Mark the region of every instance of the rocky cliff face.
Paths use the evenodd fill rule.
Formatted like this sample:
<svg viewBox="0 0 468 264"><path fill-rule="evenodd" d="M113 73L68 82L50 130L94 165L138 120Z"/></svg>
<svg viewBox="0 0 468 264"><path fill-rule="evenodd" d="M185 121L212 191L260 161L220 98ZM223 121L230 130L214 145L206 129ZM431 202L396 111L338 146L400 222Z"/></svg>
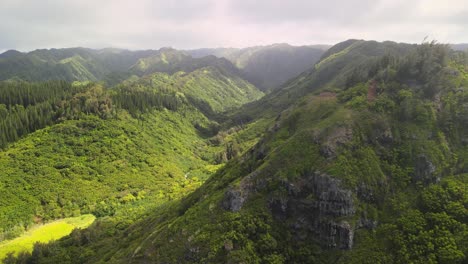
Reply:
<svg viewBox="0 0 468 264"><path fill-rule="evenodd" d="M270 209L275 219L279 221L290 223L290 227L295 239L304 240L312 238L316 240L323 246L328 248L351 249L353 245L354 228L350 222L342 219L350 219L354 217L356 213L353 192L341 187L341 181L323 173L315 172L305 176L295 183L285 181L281 184L287 190L288 196L280 198L276 197L270 199L269 204ZM255 172L242 180L239 186L229 188L225 193L221 205L225 210L236 212L239 211L252 193L266 189L253 183L256 177Z"/></svg>
<svg viewBox="0 0 468 264"><path fill-rule="evenodd" d="M299 181L295 183L284 183L288 193L288 197L280 199L271 199L270 206L272 213L277 220L292 223L290 227L296 239L304 240L307 238L314 238L321 244L326 247L332 248L351 249L353 244L354 228L347 220L335 220L338 218L343 219L352 218L356 213L352 191L340 187L340 181L320 172L316 172L303 178Z"/></svg>
<svg viewBox="0 0 468 264"><path fill-rule="evenodd" d="M241 209L251 193L260 187L253 183L253 179L256 177L257 173L253 172L242 180L239 186L235 187L231 186L224 194L224 198L221 202L221 207L227 210L234 212L241 210Z"/></svg>
<svg viewBox="0 0 468 264"><path fill-rule="evenodd" d="M236 212L240 210L246 200L246 193L242 192L242 190L232 188L225 192L224 198L221 203L222 207L226 210L229 210L233 212Z"/></svg>

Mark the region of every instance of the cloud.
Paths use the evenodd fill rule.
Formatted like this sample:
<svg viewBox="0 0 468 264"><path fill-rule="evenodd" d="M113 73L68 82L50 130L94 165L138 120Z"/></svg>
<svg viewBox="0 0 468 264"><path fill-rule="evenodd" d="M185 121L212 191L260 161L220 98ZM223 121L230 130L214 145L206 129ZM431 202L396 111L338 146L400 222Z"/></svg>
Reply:
<svg viewBox="0 0 468 264"><path fill-rule="evenodd" d="M311 22L323 22L344 24L351 23L363 13L374 8L377 2L372 0L350 1L330 0L326 1L320 0L290 0L286 1L278 0L258 0L254 1L229 1L229 7L240 22L254 23L258 23L266 25L271 24L278 24L296 22L306 23Z"/></svg>
<svg viewBox="0 0 468 264"><path fill-rule="evenodd" d="M0 50L10 49L29 50L41 48L84 46L93 48L118 47L134 49L158 48L164 46L172 46L178 48L188 48L230 46L240 47L285 42L293 44L334 43L350 38L357 38L383 40L393 40L403 42L421 42L425 36L444 42L468 42L468 8L463 0L417 0L413 1L395 0L327 0L180 0L176 1L158 0L41 0L0 0Z"/></svg>

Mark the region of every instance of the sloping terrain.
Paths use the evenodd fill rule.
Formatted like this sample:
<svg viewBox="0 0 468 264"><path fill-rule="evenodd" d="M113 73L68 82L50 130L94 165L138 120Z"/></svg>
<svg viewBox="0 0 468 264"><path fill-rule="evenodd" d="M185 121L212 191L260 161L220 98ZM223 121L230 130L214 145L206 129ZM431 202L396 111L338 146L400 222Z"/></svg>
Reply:
<svg viewBox="0 0 468 264"><path fill-rule="evenodd" d="M248 80L260 89L264 91L271 91L277 89L284 83L290 79L295 77L312 66L317 62L328 47L324 45L298 46L291 46L287 44L275 44L268 46L262 46L239 49L227 48L191 50L186 52L195 57L201 57L211 55L228 59L240 69L244 71Z"/></svg>
<svg viewBox="0 0 468 264"><path fill-rule="evenodd" d="M210 66L222 68L226 70L238 73L238 71L235 66L225 59L212 56L207 56L199 58L194 58L184 53L184 52L169 48L164 48L159 50L158 54L138 60L129 70L130 72L140 76L150 74L156 72L162 72L172 74L180 71L187 72L191 72L197 69Z"/></svg>
<svg viewBox="0 0 468 264"><path fill-rule="evenodd" d="M118 112L84 103L83 115L33 133L13 144L5 152L6 166L17 175L23 167L40 172L40 177L69 178L87 183L92 190L107 190L84 197L83 214L88 208L100 218L86 230L76 230L70 236L51 244L38 244L31 255L25 254L7 260L12 263L346 263L466 263L468 246L468 162L468 55L433 42L417 45L355 40L348 40L330 48L314 66L261 99L247 104L238 110L231 109L262 95L225 68L202 67L192 71L168 67L168 73L153 73L152 67L163 67L166 61L184 62L184 55L176 54L175 59L159 55L144 63L147 76L131 78L107 93ZM74 190L57 190L45 204L34 200L39 194L27 196L31 201L24 203L27 212L29 204L37 205L35 213L55 212L66 215L73 207ZM29 174L23 183L20 178L7 183L27 194L33 190L27 183L42 184ZM48 210L58 193L64 193L71 203L65 203L57 196L56 206ZM237 93L241 100L227 100L233 96L220 90L221 86ZM17 166L10 163L27 161L30 157L39 166L28 167L26 162ZM70 148L48 150L50 146L62 146L71 142ZM43 159L41 152L60 154ZM217 89L205 91L210 83ZM45 164L46 160L56 161L51 165ZM125 145L135 146L127 151Z"/></svg>
<svg viewBox="0 0 468 264"><path fill-rule="evenodd" d="M190 73L178 72L171 75L159 72L141 77L134 77L111 89L95 83L76 83L56 82L30 83L10 81L1 83L0 103L1 126L3 130L1 141L4 150L0 152L0 185L2 189L0 215L1 240L14 238L36 223L43 223L57 219L91 213L105 220L117 230L122 230L150 210L190 193L220 166L217 157L224 147L213 147L206 138L219 130L219 125L213 118L222 116L222 112L259 98L264 94L227 68L212 66L193 69Z"/></svg>
<svg viewBox="0 0 468 264"><path fill-rule="evenodd" d="M150 56L158 52L150 50L146 51L133 51L113 49L108 49L96 50L81 48L69 48L67 49L36 50L28 53L23 53L15 51L8 51L0 55L0 80L17 79L28 81L61 80L70 81L95 81L99 80L112 79L110 75L125 72L141 58Z"/></svg>
<svg viewBox="0 0 468 264"><path fill-rule="evenodd" d="M120 250L114 250L112 262L133 263L159 262L166 263L367 263L463 263L466 259L467 217L467 157L468 115L466 86L468 81L466 54L451 53L442 45L426 43L401 58L388 61L383 56L380 66L373 74L344 90L308 95L299 99L289 108L281 113L258 144L242 157L231 162L164 217L160 218L151 217L129 229L129 236Z"/></svg>
<svg viewBox="0 0 468 264"><path fill-rule="evenodd" d="M468 79L466 54L449 52L442 44L426 43L398 56L370 56L366 75L349 86L345 84L334 91L319 91L334 80L322 79L319 86L295 100L266 125L267 129L254 147L243 155L232 160L189 196L132 225L121 235L118 244L99 226L90 227L97 237L93 242L79 242L86 232L78 233L58 244L41 247L40 259L81 258L84 262L137 263L424 263L462 263L466 260L467 172L467 90ZM94 252L87 258L78 252L87 250ZM332 63L339 56L326 60L326 64ZM348 71L346 65L336 72ZM290 90L303 88L290 86Z"/></svg>
<svg viewBox="0 0 468 264"><path fill-rule="evenodd" d="M80 48L37 50L26 53L22 53L14 50L7 51L0 55L0 80L18 79L28 81L60 80L71 81L105 81L112 86L134 75L141 76L156 72L161 72L172 74L179 71L190 72L201 67L214 66L228 68L232 72L236 67L242 71L242 77L264 91L270 91L275 89L285 82L301 73L315 64L328 47L322 45L297 47L286 44L276 44L269 46L263 46L240 49L208 49L180 51L170 48L162 48L158 50L151 50L133 51L107 48L99 50ZM234 66L225 60L229 60Z"/></svg>
<svg viewBox="0 0 468 264"><path fill-rule="evenodd" d="M124 86L131 87L136 87L140 86L153 88L160 87L165 88L183 93L188 100L200 107L201 110L208 115L221 112L238 107L244 104L261 98L264 94L255 87L234 73L228 71L223 68L209 66L203 67L188 73L184 72L179 72L172 74L173 75L160 72L154 73L135 80L130 80L125 82Z"/></svg>
<svg viewBox="0 0 468 264"><path fill-rule="evenodd" d="M319 61L312 67L296 77L281 86L281 88L268 94L256 103L247 105L235 114L233 120L244 120L244 122L249 120L268 117L275 118L278 113L289 107L302 97L312 92L317 93L324 91L334 92L351 86L357 82L367 80L378 68L383 56L387 59L396 58L403 56L415 48L415 45L405 44L400 44L393 42L383 42L356 40L352 39L339 43L327 50Z"/></svg>

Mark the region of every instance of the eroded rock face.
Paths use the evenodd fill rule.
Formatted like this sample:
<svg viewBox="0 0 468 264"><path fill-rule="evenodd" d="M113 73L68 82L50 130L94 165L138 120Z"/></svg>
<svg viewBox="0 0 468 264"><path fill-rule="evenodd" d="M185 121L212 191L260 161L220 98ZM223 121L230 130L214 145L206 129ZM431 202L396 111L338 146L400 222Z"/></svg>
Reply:
<svg viewBox="0 0 468 264"><path fill-rule="evenodd" d="M339 187L340 181L329 176L324 174L315 174L308 178L308 183L311 188L312 192L318 199L315 203L315 207L318 207L318 213L330 216L344 216L353 215L355 212L352 194L350 190L343 189Z"/></svg>
<svg viewBox="0 0 468 264"><path fill-rule="evenodd" d="M345 249L351 249L353 244L354 228L346 221L335 221L336 218L351 217L356 213L352 192L341 187L340 180L333 178L328 175L317 172L305 177L300 181L296 183L285 183L285 186L288 191L288 198L274 199L270 200L270 207L273 215L279 220L287 220L292 223L291 228L296 238L303 240L312 237L325 247Z"/></svg>
<svg viewBox="0 0 468 264"><path fill-rule="evenodd" d="M287 196L281 198L277 197L269 199L269 206L273 216L279 221L290 223L289 226L295 238L299 240L313 239L319 242L323 246L328 248L351 249L353 245L354 231L355 227L346 220L354 217L356 213L354 202L354 198L355 194L350 190L341 187L341 181L319 171L303 177L298 181L293 183L285 180L280 184L287 190ZM225 193L221 205L226 210L236 212L242 209L244 204L252 193L266 190L266 186L264 182L257 179L256 174L252 174L244 178L238 186L229 188Z"/></svg>
<svg viewBox="0 0 468 264"><path fill-rule="evenodd" d="M430 161L426 155L420 155L416 158L415 163L414 180L423 182L424 184L428 184L436 182L440 180L435 174L436 168L434 164Z"/></svg>
<svg viewBox="0 0 468 264"><path fill-rule="evenodd" d="M222 201L222 206L225 210L229 210L235 212L239 211L242 207L246 199L245 194L244 196L240 190L232 189L230 189L225 193L224 198Z"/></svg>
<svg viewBox="0 0 468 264"><path fill-rule="evenodd" d="M222 208L229 211L236 212L242 209L242 207L248 198L251 192L256 190L265 184L261 181L254 182L255 178L258 173L254 172L244 178L241 182L238 187L231 187L225 192L224 197L221 203Z"/></svg>
<svg viewBox="0 0 468 264"><path fill-rule="evenodd" d="M345 221L338 223L332 222L321 222L317 229L320 232L316 232L323 244L330 248L351 249L353 245L354 231L350 224Z"/></svg>

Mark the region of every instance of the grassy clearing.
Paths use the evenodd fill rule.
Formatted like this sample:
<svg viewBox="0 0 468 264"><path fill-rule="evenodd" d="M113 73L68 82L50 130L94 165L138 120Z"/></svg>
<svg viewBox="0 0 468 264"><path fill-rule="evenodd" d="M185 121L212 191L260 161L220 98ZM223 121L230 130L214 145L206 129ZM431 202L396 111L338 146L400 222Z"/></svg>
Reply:
<svg viewBox="0 0 468 264"><path fill-rule="evenodd" d="M6 241L0 243L0 260L3 260L11 251L16 256L21 252L26 251L31 252L35 243L40 242L45 243L50 241L59 239L70 234L73 229L78 228L85 228L94 222L95 216L89 214L76 217L66 218L48 223L43 225L39 225L30 229L21 236L12 240Z"/></svg>

